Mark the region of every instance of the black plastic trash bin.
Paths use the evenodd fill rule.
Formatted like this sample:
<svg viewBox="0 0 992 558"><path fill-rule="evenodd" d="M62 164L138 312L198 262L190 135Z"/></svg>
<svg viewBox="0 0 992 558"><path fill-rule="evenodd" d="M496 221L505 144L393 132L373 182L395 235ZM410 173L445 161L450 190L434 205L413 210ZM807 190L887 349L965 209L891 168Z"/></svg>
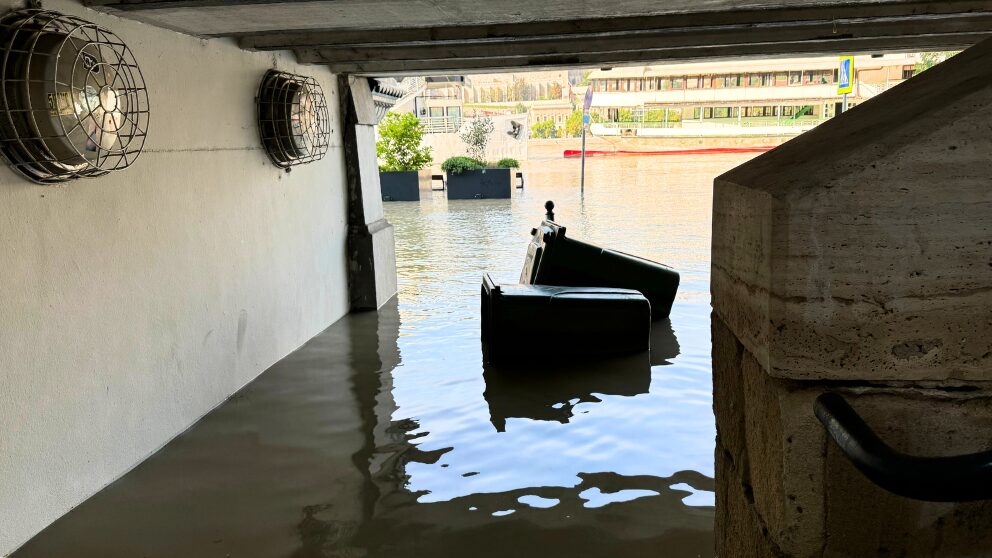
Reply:
<svg viewBox="0 0 992 558"><path fill-rule="evenodd" d="M533 230L520 280L522 284L633 289L643 294L650 302L653 320L668 318L679 284L680 276L675 270L662 264L566 237L566 228L546 219L539 228Z"/></svg>
<svg viewBox="0 0 992 558"><path fill-rule="evenodd" d="M514 357L536 357L557 361L592 355L610 355L650 350L651 314L650 303L640 292L627 289L524 285L498 285L487 273L483 279L481 298L482 338L487 346L487 359L493 362Z"/></svg>

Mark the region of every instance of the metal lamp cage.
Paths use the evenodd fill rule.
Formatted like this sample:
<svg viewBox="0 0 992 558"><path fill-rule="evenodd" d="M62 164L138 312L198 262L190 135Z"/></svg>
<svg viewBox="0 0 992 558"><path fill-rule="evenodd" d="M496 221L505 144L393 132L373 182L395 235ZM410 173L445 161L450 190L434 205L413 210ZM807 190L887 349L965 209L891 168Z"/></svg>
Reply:
<svg viewBox="0 0 992 558"><path fill-rule="evenodd" d="M144 79L131 51L123 41L107 29L79 18L46 10L16 10L0 16L0 152L10 167L32 181L45 184L58 183L77 178L100 176L130 166L141 152L147 134L149 105Z"/></svg>
<svg viewBox="0 0 992 558"><path fill-rule="evenodd" d="M287 168L320 160L328 150L329 120L326 100L319 84L313 78L270 69L264 76L260 86L257 101L259 130L262 143L272 163L281 168Z"/></svg>

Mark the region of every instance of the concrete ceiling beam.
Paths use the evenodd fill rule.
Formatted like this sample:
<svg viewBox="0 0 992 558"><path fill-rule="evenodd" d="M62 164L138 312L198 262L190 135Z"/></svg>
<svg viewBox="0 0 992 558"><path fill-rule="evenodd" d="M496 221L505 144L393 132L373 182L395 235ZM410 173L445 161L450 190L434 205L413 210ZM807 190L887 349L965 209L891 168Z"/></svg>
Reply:
<svg viewBox="0 0 992 558"><path fill-rule="evenodd" d="M992 2L988 0L712 0L626 0L612 4L598 0L444 0L299 0L83 0L91 7L202 37L234 37L244 49L295 51L303 62L329 65L335 71L370 75L456 72L629 64L713 58L947 49L966 48L992 33Z"/></svg>
<svg viewBox="0 0 992 558"><path fill-rule="evenodd" d="M797 22L766 24L749 24L583 34L523 37L510 39L450 40L427 42L393 43L368 43L348 45L320 46L316 48L322 61L329 63L353 63L369 61L393 61L413 63L420 60L441 59L459 59L580 54L594 51L605 52L652 50L667 48L686 48L768 42L840 41L899 36L911 37L981 33L992 30L992 11L984 14L952 15L925 18L893 17L837 21ZM286 45L296 49L302 45Z"/></svg>
<svg viewBox="0 0 992 558"><path fill-rule="evenodd" d="M446 25L431 27L387 27L375 29L358 29L336 28L234 33L243 48L271 50L299 47L338 46L344 47L368 43L418 46L448 41L500 41L546 37L567 37L580 38L584 35L613 34L648 31L665 32L696 28L731 29L749 26L787 26L807 22L811 24L836 23L840 25L855 25L895 18L917 18L921 20L946 17L987 16L992 10L989 1L963 0L948 0L944 2L920 1L891 1L865 5L826 6L748 10L707 11L653 16L597 18L482 25Z"/></svg>
<svg viewBox="0 0 992 558"><path fill-rule="evenodd" d="M92 7L105 7L123 11L131 11L191 8L222 7L231 7L255 5L272 5L314 2L320 0L84 0L85 4Z"/></svg>
<svg viewBox="0 0 992 558"><path fill-rule="evenodd" d="M677 46L615 51L593 50L554 54L502 56L481 56L469 58L438 58L414 60L376 60L343 62L326 59L318 49L295 49L297 56L302 63L326 64L335 72L375 75L417 75L427 73L480 73L524 68L534 70L562 67L589 67L674 61L689 61L707 59L730 59L744 57L765 57L828 54L853 54L929 50L952 50L964 48L992 36L991 32L934 34L914 36L894 35L866 38L824 39L800 41L768 41L684 47Z"/></svg>

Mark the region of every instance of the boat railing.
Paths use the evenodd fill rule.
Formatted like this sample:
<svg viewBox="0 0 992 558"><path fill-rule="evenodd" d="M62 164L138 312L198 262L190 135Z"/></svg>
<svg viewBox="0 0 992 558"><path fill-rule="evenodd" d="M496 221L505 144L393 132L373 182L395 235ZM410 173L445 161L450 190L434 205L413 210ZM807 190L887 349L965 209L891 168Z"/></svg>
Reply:
<svg viewBox="0 0 992 558"><path fill-rule="evenodd" d="M657 122L649 121L645 122L641 121L631 121L629 122L602 122L598 123L607 128L616 129L652 128L676 128L680 127L680 122Z"/></svg>
<svg viewBox="0 0 992 558"><path fill-rule="evenodd" d="M642 122L638 121L624 122L604 122L596 123L608 129L642 129L646 128L661 129L686 128L744 128L767 127L814 127L827 120L822 118L802 118L794 119L790 117L783 117L779 119L759 120L743 120L729 119L722 121L710 119L689 119L673 122Z"/></svg>

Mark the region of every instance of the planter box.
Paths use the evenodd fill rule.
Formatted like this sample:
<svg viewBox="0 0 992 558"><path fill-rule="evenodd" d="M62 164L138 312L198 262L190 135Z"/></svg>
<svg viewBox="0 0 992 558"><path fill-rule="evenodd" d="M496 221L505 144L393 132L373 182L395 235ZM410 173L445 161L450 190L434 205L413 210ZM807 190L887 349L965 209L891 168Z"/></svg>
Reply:
<svg viewBox="0 0 992 558"><path fill-rule="evenodd" d="M382 197L383 201L420 201L420 184L419 171L398 171L396 172L380 172L380 181Z"/></svg>
<svg viewBox="0 0 992 558"><path fill-rule="evenodd" d="M502 168L490 168L488 169L466 171L460 174L447 173L447 199L510 199L512 188L511 173L512 169Z"/></svg>

